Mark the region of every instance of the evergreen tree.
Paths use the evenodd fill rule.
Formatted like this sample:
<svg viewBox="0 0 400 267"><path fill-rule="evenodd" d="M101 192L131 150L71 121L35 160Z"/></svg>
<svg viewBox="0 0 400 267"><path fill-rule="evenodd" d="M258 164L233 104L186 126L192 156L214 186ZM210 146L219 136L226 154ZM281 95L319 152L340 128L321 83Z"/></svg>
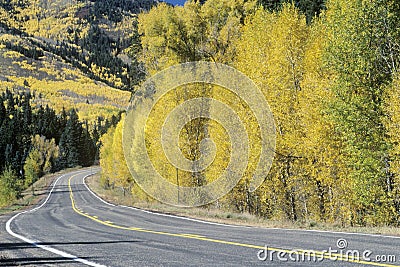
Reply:
<svg viewBox="0 0 400 267"><path fill-rule="evenodd" d="M81 130L79 155L80 153L79 161L80 159L80 165L84 166L85 167L93 165L96 153L96 147L94 142L90 135L88 128L89 127L87 121L85 123L86 127Z"/></svg>
<svg viewBox="0 0 400 267"><path fill-rule="evenodd" d="M79 166L81 162L80 152L81 146L82 127L78 119L78 115L74 109L72 109L69 114L69 116L67 121L66 126L61 136L59 146L60 151L58 164L58 168L69 168Z"/></svg>
<svg viewBox="0 0 400 267"><path fill-rule="evenodd" d="M279 11L284 3L291 3L293 2L297 8L303 12L303 13L306 17L308 23L310 23L315 16L318 16L325 7L326 0L259 0L258 2L262 5L268 10L273 11Z"/></svg>
<svg viewBox="0 0 400 267"><path fill-rule="evenodd" d="M7 119L6 115L6 111L5 107L3 103L3 99L4 98L0 97L0 136L3 138L0 138L0 171L2 170L6 161L5 156L5 150L7 142L6 137L7 136L6 129L5 124L6 126L6 119Z"/></svg>

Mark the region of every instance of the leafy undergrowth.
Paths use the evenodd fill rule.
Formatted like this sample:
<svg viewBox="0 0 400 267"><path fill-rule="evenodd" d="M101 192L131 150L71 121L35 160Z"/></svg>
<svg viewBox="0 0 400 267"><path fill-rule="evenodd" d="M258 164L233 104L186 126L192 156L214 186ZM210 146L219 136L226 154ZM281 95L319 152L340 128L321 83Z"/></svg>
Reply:
<svg viewBox="0 0 400 267"><path fill-rule="evenodd" d="M400 236L400 229L395 227L347 227L345 228L338 224L321 223L312 221L310 222L297 222L269 220L247 213L239 213L230 211L226 211L214 208L184 208L176 207L160 203L133 203L131 195L127 194L124 195L122 190L120 188L108 189L104 189L99 182L100 173L90 177L86 180L89 187L98 195L107 201L115 204L131 206L147 210L163 213L187 217L219 223L258 227L271 228L298 229L343 232L376 234L396 236Z"/></svg>
<svg viewBox="0 0 400 267"><path fill-rule="evenodd" d="M22 197L12 204L8 206L0 208L0 215L8 214L16 211L30 209L35 205L41 200L47 196L49 190L49 186L53 183L53 181L61 175L80 168L75 168L71 169L68 169L58 172L46 175L41 178L33 184L34 191L31 186L22 192Z"/></svg>

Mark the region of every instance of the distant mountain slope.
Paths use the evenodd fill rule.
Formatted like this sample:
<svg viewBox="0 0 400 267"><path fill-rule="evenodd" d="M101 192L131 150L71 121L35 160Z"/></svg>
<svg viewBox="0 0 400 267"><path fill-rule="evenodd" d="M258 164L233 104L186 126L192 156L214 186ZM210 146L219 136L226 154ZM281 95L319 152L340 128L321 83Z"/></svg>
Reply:
<svg viewBox="0 0 400 267"><path fill-rule="evenodd" d="M7 88L13 88L16 90L28 90L41 96L38 105L49 105L59 111L64 107L68 109L73 107L78 109L81 119L95 120L97 116L109 117L127 106L129 99L130 93L115 89L101 82L95 81L89 78L81 71L65 61L59 56L40 49L33 45L37 40L31 37L18 37L6 34L0 35L0 60L2 68L0 68L0 91L4 91ZM36 53L36 56L29 56L29 53Z"/></svg>
<svg viewBox="0 0 400 267"><path fill-rule="evenodd" d="M159 2L154 0L108 0L90 1L68 0L0 0L0 63L2 67L0 71L0 92L11 87L21 90L31 90L41 94L44 104L48 103L57 109L64 107L77 107L82 118L95 118L99 112L113 113L127 106L130 97L129 93L118 90L133 91L135 86L144 78L145 72L143 66L136 60L136 54L140 48L136 25L137 13L148 9Z"/></svg>

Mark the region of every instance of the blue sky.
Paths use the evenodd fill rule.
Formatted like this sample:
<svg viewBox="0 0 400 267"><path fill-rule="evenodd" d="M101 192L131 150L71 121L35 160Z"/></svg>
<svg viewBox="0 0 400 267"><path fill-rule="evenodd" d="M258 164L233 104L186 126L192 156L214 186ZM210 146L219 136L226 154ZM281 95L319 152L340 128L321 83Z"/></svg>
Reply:
<svg viewBox="0 0 400 267"><path fill-rule="evenodd" d="M163 0L166 2L176 5L182 5L187 1L185 0Z"/></svg>

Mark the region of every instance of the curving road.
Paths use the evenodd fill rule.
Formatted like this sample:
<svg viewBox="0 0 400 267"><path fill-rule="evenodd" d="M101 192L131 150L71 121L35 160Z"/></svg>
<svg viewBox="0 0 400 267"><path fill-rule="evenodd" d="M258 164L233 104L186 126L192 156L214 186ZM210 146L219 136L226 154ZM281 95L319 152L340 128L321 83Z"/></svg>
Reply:
<svg viewBox="0 0 400 267"><path fill-rule="evenodd" d="M122 206L115 206L101 200L87 188L83 180L91 173L88 169L68 173L58 178L54 183L48 196L38 207L33 210L17 214L12 217L0 217L0 223L4 224L0 233L0 266L159 266L346 266L400 266L400 238L371 235L351 234L316 231L273 229L224 225L150 212Z"/></svg>

